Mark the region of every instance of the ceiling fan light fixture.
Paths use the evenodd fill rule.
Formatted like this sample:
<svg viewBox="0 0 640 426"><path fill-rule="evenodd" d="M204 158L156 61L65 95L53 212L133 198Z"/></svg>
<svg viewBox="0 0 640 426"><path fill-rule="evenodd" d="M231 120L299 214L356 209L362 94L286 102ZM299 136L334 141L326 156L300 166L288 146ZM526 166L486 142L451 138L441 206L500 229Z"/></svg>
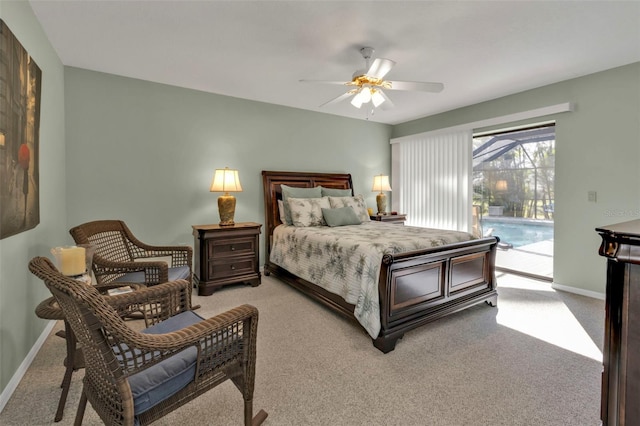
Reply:
<svg viewBox="0 0 640 426"><path fill-rule="evenodd" d="M384 97L380 92L380 90L372 89L371 90L371 100L374 106L375 107L379 107L382 103L386 102Z"/></svg>
<svg viewBox="0 0 640 426"><path fill-rule="evenodd" d="M351 104L355 107L360 109L363 103L361 96L361 90L359 90L355 95L351 101Z"/></svg>
<svg viewBox="0 0 640 426"><path fill-rule="evenodd" d="M366 86L361 89L360 94L359 94L362 101L362 103L367 103L371 101L372 93L372 88Z"/></svg>
<svg viewBox="0 0 640 426"><path fill-rule="evenodd" d="M374 48L366 47L359 50L366 62L366 68L358 70L352 75L351 81L299 80L303 82L308 82L343 85L349 88L346 92L323 104L319 107L329 106L350 98L350 103L359 110L363 104L372 103L367 108L367 114L372 114L375 108L382 106L381 109L386 110L393 108L394 104L385 92L386 90L417 91L436 93L441 92L445 86L441 83L387 80L383 79L396 63L390 59L382 58L372 59Z"/></svg>

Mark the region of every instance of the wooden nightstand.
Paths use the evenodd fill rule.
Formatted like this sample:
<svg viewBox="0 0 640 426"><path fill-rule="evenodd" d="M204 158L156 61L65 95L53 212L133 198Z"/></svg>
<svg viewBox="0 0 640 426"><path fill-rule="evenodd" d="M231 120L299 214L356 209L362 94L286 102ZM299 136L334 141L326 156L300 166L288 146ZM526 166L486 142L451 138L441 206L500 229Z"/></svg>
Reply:
<svg viewBox="0 0 640 426"><path fill-rule="evenodd" d="M238 283L248 283L255 287L261 283L261 275L259 269L259 239L261 224L250 222L237 223L233 226L207 225L193 225L194 245L194 275L198 288L198 295L209 295L218 289L226 285Z"/></svg>
<svg viewBox="0 0 640 426"><path fill-rule="evenodd" d="M406 215L402 214L398 214L396 215L371 215L370 218L373 221L378 221L391 223L396 224L403 225L406 220Z"/></svg>

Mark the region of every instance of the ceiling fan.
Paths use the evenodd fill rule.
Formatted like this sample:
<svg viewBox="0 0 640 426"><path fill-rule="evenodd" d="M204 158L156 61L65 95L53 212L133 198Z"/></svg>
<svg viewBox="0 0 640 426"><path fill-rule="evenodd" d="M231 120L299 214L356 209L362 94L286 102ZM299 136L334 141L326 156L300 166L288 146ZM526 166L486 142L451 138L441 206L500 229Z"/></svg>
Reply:
<svg viewBox="0 0 640 426"><path fill-rule="evenodd" d="M375 108L379 106L383 109L393 108L393 104L383 90L419 91L436 93L441 92L444 88L443 83L425 82L400 81L384 80L384 76L390 71L396 62L383 58L377 58L371 62L371 58L375 50L370 47L364 47L359 50L366 62L366 68L356 71L353 75L351 81L300 80L300 82L311 83L334 84L345 85L351 88L345 93L319 106L321 107L332 105L352 97L351 104L357 108L361 108L362 105L371 102Z"/></svg>

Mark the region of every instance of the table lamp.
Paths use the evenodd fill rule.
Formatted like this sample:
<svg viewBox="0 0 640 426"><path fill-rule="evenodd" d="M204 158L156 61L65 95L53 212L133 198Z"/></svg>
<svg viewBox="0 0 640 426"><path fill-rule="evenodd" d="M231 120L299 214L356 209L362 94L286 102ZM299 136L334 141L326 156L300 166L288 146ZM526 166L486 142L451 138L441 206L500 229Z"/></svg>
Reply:
<svg viewBox="0 0 640 426"><path fill-rule="evenodd" d="M218 207L220 219L219 226L234 226L234 219L236 200L234 196L229 194L229 192L241 192L242 188L239 179L238 171L226 167L223 169L216 169L214 175L212 183L210 188L210 192L223 192L224 194L218 197Z"/></svg>
<svg viewBox="0 0 640 426"><path fill-rule="evenodd" d="M384 175L375 175L373 183L372 192L380 192L376 197L378 212L378 214L386 214L386 209L387 203L386 196L383 191L390 191L392 190L389 183L389 177Z"/></svg>

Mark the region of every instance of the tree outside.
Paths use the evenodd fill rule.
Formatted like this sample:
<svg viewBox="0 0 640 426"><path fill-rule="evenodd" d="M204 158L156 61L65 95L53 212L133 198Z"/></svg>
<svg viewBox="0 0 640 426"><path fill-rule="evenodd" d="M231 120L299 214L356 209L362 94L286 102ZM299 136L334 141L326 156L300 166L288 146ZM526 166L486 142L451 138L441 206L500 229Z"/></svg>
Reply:
<svg viewBox="0 0 640 426"><path fill-rule="evenodd" d="M548 220L553 220L554 206L554 187L555 134L553 125L542 128L474 138L473 145L474 149L473 204L479 206L482 215Z"/></svg>

